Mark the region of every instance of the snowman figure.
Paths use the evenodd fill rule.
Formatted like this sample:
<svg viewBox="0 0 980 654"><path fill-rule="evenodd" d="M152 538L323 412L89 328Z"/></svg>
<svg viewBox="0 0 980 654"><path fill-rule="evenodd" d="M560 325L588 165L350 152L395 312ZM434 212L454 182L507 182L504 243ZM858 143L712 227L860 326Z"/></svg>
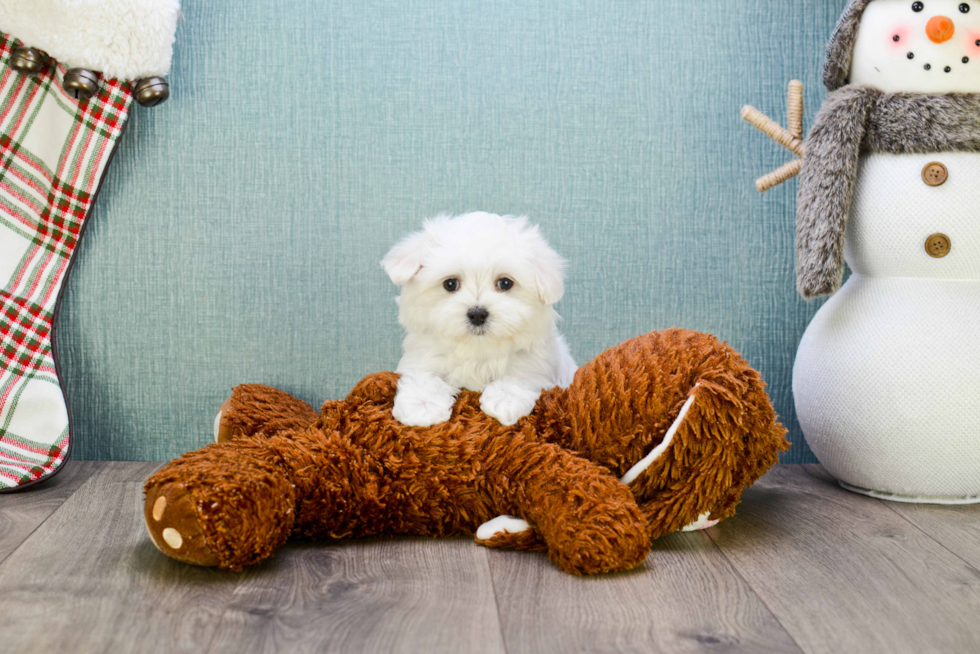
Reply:
<svg viewBox="0 0 980 654"><path fill-rule="evenodd" d="M830 93L805 141L797 208L797 289L806 299L833 295L816 315L802 338L793 372L793 388L799 421L810 447L827 470L847 489L877 497L907 502L980 503L980 0L849 0L829 45L823 76ZM845 260L853 273L841 287Z"/></svg>

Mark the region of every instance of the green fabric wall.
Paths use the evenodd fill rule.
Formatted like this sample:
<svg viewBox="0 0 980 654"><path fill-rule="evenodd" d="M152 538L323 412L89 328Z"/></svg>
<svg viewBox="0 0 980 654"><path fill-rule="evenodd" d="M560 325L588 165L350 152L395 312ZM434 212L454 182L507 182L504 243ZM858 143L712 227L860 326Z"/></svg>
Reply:
<svg viewBox="0 0 980 654"><path fill-rule="evenodd" d="M74 418L76 455L82 458L164 460L209 442L214 414L232 386L245 381L272 384L315 403L344 394L363 374L395 366L401 350L393 288L378 264L388 247L432 213L478 209L530 215L571 265L566 297L559 305L564 331L579 362L638 333L675 326L712 332L741 351L763 374L794 445L785 462L813 461L795 421L790 376L796 345L816 307L797 298L793 279L794 182L760 197L753 179L788 160L789 155L739 119L740 107L749 102L783 122L787 81L799 76L808 87L807 118L811 120L824 94L818 80L824 45L845 0L703 0L699 2L584 0L379 1L257 0L226 2L185 1L175 49L171 101L153 110L137 107L94 210L60 314L57 345Z"/></svg>

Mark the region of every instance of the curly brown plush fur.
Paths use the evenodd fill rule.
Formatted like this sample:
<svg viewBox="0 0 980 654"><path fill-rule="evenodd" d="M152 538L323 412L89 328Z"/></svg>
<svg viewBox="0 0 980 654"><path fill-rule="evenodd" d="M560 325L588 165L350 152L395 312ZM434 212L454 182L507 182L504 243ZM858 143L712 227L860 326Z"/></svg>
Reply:
<svg viewBox="0 0 980 654"><path fill-rule="evenodd" d="M364 378L344 400L326 402L319 413L286 393L256 385L238 386L223 408L222 431L231 439L182 456L151 477L145 485L145 519L154 542L167 555L192 563L236 570L266 558L291 535L332 538L396 535L442 536L473 534L479 525L501 514L517 515L532 525L534 531L496 537L481 544L518 549L546 549L559 568L578 575L629 569L646 559L651 539L679 529L709 511L715 519L731 516L742 492L777 461L778 452L788 446L758 373L728 346L697 332L670 330L636 338L607 351L578 370L571 388L545 391L532 414L507 428L480 411L479 394L463 391L448 422L427 428L405 427L390 417L399 376L383 372ZM618 479L660 443L691 394L696 398L667 450L630 485Z"/></svg>

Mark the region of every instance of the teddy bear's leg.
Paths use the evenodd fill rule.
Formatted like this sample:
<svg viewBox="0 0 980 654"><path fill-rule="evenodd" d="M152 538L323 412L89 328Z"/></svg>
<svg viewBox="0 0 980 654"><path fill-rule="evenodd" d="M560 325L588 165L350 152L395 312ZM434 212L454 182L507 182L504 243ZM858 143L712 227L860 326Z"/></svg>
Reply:
<svg viewBox="0 0 980 654"><path fill-rule="evenodd" d="M760 376L736 351L707 334L673 329L641 336L608 350L581 367L566 394L553 391L542 394L540 424L553 429L549 439L608 468L627 483L648 519L652 538L690 526L700 526L703 514L708 513L708 521L732 516L742 489L750 485L777 461L779 451L789 448Z"/></svg>
<svg viewBox="0 0 980 654"><path fill-rule="evenodd" d="M682 406L680 411L658 445L651 450L649 454L629 469L621 478L622 483L629 485L661 458L672 445L677 432L686 419L688 414L696 399L694 391L699 385L695 384L694 388Z"/></svg>
<svg viewBox="0 0 980 654"><path fill-rule="evenodd" d="M237 570L268 557L291 533L295 517L296 491L282 463L272 449L266 447L267 441L245 439L207 447L187 454L169 464L152 476L145 484L144 516L147 528L155 545L166 555L191 564Z"/></svg>
<svg viewBox="0 0 980 654"><path fill-rule="evenodd" d="M743 404L746 397L729 387L702 380L685 404L683 419L675 422L676 429L670 439L665 438L656 449L662 448L653 459L631 470L623 480L629 482L640 506L646 516L652 538L683 529L707 528L711 522L732 516L742 491L778 461L778 452L784 447L783 430L770 415L758 409L747 410Z"/></svg>
<svg viewBox="0 0 980 654"><path fill-rule="evenodd" d="M628 485L634 481L657 461L673 444L673 439L685 420L697 396L692 392L682 407L678 415L659 444L643 459L628 470L621 478L621 482ZM683 527L680 531L689 532L707 529L716 525L721 519L711 519L711 511L705 511L694 521ZM697 389L698 384L693 388Z"/></svg>
<svg viewBox="0 0 980 654"><path fill-rule="evenodd" d="M255 384L238 385L233 389L232 394L222 405L214 421L214 442L221 443L238 438L254 436L259 433L275 433L290 429L302 429L313 423L319 415L310 405L282 391L266 386Z"/></svg>
<svg viewBox="0 0 980 654"><path fill-rule="evenodd" d="M175 460L150 477L145 486L144 517L153 541L164 554L191 563L236 570L266 558L293 533L337 538L376 535L384 524L384 501L377 499L385 479L385 469L371 454L334 431L325 430L318 424L304 429L213 444Z"/></svg>
<svg viewBox="0 0 980 654"><path fill-rule="evenodd" d="M629 490L605 469L560 447L518 434L485 453L486 484L500 513L510 511L534 526L533 531L492 537L487 544L513 546L519 549L535 548L536 543L530 539L535 536L546 544L551 559L560 569L576 574L593 574L628 569L642 563L651 548L644 519Z"/></svg>

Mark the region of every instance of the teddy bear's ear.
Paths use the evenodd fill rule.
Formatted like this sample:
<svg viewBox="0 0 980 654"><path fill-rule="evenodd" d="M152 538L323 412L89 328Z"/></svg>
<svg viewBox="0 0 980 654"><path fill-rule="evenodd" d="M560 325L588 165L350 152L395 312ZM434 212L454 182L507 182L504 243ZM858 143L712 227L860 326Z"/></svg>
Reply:
<svg viewBox="0 0 980 654"><path fill-rule="evenodd" d="M553 305L561 299L564 293L564 281L567 262L558 253L554 251L540 233L537 225L527 225L527 218L522 216L516 219L516 224L521 230L521 234L527 246L535 280L536 289L541 302L546 305Z"/></svg>
<svg viewBox="0 0 980 654"><path fill-rule="evenodd" d="M428 234L424 231L409 235L391 249L381 262L382 267L393 283L398 286L402 286L411 280L419 271L422 267L423 259L428 249Z"/></svg>

